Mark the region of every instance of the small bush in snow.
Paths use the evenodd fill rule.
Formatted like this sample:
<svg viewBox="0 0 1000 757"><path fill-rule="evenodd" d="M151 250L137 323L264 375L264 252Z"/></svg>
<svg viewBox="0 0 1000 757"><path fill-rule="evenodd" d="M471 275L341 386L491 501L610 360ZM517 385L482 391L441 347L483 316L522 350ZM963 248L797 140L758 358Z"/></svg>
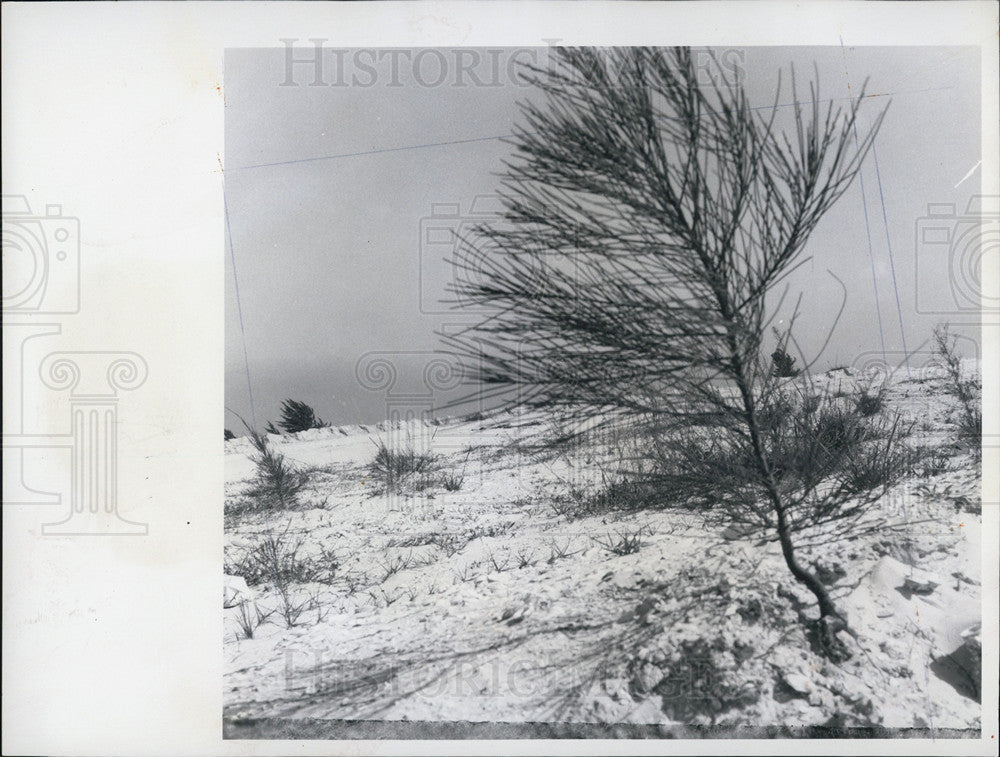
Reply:
<svg viewBox="0 0 1000 757"><path fill-rule="evenodd" d="M383 582L393 575L409 568L416 564L411 551L405 556L399 555L388 558L380 564L383 571L383 576L381 580Z"/></svg>
<svg viewBox="0 0 1000 757"><path fill-rule="evenodd" d="M918 450L915 454L915 465L914 469L917 476L921 478L931 478L947 471L950 458L949 455L941 450L924 447Z"/></svg>
<svg viewBox="0 0 1000 757"><path fill-rule="evenodd" d="M773 374L777 377L785 378L797 376L799 372L794 366L795 358L788 353L785 348L788 337L782 338L777 329L773 329L774 333L778 340L776 348L771 355Z"/></svg>
<svg viewBox="0 0 1000 757"><path fill-rule="evenodd" d="M490 564L495 572L500 573L507 569L510 562L510 555L505 555L502 560L495 555L491 550L487 556Z"/></svg>
<svg viewBox="0 0 1000 757"><path fill-rule="evenodd" d="M606 537L600 538L594 537L594 541L608 551L615 555L622 556L632 554L638 552L642 546L642 537L645 533L645 529L641 528L633 532L621 531L613 535L609 533Z"/></svg>
<svg viewBox="0 0 1000 757"><path fill-rule="evenodd" d="M547 561L549 564L553 564L557 559L561 559L569 557L576 553L576 551L570 551L570 543L568 540L565 545L561 545L554 539L549 543L550 551L550 556Z"/></svg>
<svg viewBox="0 0 1000 757"><path fill-rule="evenodd" d="M879 414L884 409L884 399L885 391L884 386L876 390L869 387L863 387L859 393L855 401L857 412L864 417L870 417Z"/></svg>
<svg viewBox="0 0 1000 757"><path fill-rule="evenodd" d="M264 613L255 603L247 600L242 600L239 604L236 620L244 639L252 639L257 628L265 622L272 612Z"/></svg>
<svg viewBox="0 0 1000 757"><path fill-rule="evenodd" d="M471 454L471 450L467 450L461 471L457 473L449 472L442 475L440 481L445 490L453 492L460 490L464 482L468 460Z"/></svg>
<svg viewBox="0 0 1000 757"><path fill-rule="evenodd" d="M229 561L226 572L243 577L250 586L270 584L275 586L326 580L336 566L323 566L299 553L305 541L303 537L292 538L289 536L290 522L284 530L268 532L237 559Z"/></svg>
<svg viewBox="0 0 1000 757"><path fill-rule="evenodd" d="M814 410L807 396L800 401L780 393L771 396L758 410L760 421L758 428L759 452L778 491L784 492L794 506L789 508L793 523L800 527L841 518L853 508L842 499L864 494L868 500L900 479L909 469L913 459L912 451L901 442L910 429L895 416L863 414L855 404L831 401L825 396ZM749 522L761 515L756 508L761 491L746 484L758 477L752 440L738 437L720 438L704 427L684 431L675 445L659 443L662 456L656 476L662 487L688 506L713 508L720 500L737 515L745 509ZM833 491L837 505L823 503ZM825 497L816 497L816 489L823 486Z"/></svg>
<svg viewBox="0 0 1000 757"><path fill-rule="evenodd" d="M933 330L937 353L944 364L947 374L947 386L949 393L959 401L960 411L958 426L960 438L976 452L981 451L982 423L981 394L981 380L974 376L970 377L963 376L960 361L956 349L957 338L950 334L947 325L940 325Z"/></svg>
<svg viewBox="0 0 1000 757"><path fill-rule="evenodd" d="M439 548L446 557L450 557L461 551L466 546L467 541L462 539L458 534L443 532L433 535L429 543Z"/></svg>
<svg viewBox="0 0 1000 757"><path fill-rule="evenodd" d="M531 567L535 565L537 561L532 550L528 548L523 547L518 549L514 556L518 569L522 569L527 567Z"/></svg>
<svg viewBox="0 0 1000 757"><path fill-rule="evenodd" d="M282 405L282 418L280 422L281 426L288 434L315 428L322 428L330 425L315 416L314 410L308 404L287 398Z"/></svg>
<svg viewBox="0 0 1000 757"><path fill-rule="evenodd" d="M257 468L257 480L248 495L262 501L265 508L287 509L296 506L298 495L307 483L307 476L287 462L282 454L273 448L265 435L258 432L247 425L248 434L255 451L251 458Z"/></svg>
<svg viewBox="0 0 1000 757"><path fill-rule="evenodd" d="M318 561L300 554L305 539L301 536L292 539L289 534L291 526L290 521L282 531L269 531L251 548L243 552L239 559L227 561L226 571L231 574L242 576L250 586L270 585L279 599L274 611L283 618L288 628L297 625L303 614L316 610L318 617L322 615L318 597L313 593L303 598L296 586L316 582L330 582L338 566L336 560L329 551L322 549L322 559ZM253 617L248 610L246 614L248 621L243 630L252 625ZM244 619L238 619L242 627Z"/></svg>
<svg viewBox="0 0 1000 757"><path fill-rule="evenodd" d="M460 474L444 474L441 479L441 483L446 490L452 492L460 490L464 481L464 476Z"/></svg>
<svg viewBox="0 0 1000 757"><path fill-rule="evenodd" d="M655 507L662 499L663 494L654 482L647 481L639 474L632 477L621 475L609 477L602 472L602 487L595 493L582 497L582 506L577 505L576 516L581 517L608 512L633 512Z"/></svg>
<svg viewBox="0 0 1000 757"><path fill-rule="evenodd" d="M375 444L377 448L375 458L369 465L369 469L373 476L385 484L386 490L395 490L406 480L415 475L428 472L434 464L434 456L426 453L419 453L410 445L397 449L392 449L384 441L380 440Z"/></svg>

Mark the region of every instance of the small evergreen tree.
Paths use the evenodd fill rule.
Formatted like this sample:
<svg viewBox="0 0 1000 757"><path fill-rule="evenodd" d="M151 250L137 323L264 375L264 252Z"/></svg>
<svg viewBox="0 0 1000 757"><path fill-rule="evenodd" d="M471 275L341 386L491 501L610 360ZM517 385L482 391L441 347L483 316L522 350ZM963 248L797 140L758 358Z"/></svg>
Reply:
<svg viewBox="0 0 1000 757"><path fill-rule="evenodd" d="M777 329L773 329L774 333L778 340L777 348L771 353L774 375L780 378L784 378L797 376L799 372L794 366L795 360L794 356L789 355L785 348L787 338L782 338Z"/></svg>
<svg viewBox="0 0 1000 757"><path fill-rule="evenodd" d="M281 427L288 433L293 433L314 428L325 428L328 424L316 417L313 409L305 403L290 399L285 399L282 408L282 418L280 422Z"/></svg>
<svg viewBox="0 0 1000 757"><path fill-rule="evenodd" d="M456 300L490 311L475 327L441 337L465 366L470 397L563 412L566 420L618 419L674 435L662 447L688 457L669 467L663 492L706 492L715 503L725 476L732 480L722 501L725 519L777 537L790 574L816 596L822 645L833 659L843 654L836 633L848 626L829 591L796 552L812 528L839 523L843 539L864 507L881 495L899 471L901 424L890 419L867 433L833 411L794 412L782 398L782 385L762 354L768 295L802 263L809 235L856 178L883 119L878 113L860 136L855 128L864 93L842 105L821 98L815 82L801 99L793 77L788 110L777 91L771 109L753 106L739 82L713 60L713 83L707 85L690 49L630 48L554 48L548 68L526 67L539 96L523 103L500 193L506 210L495 222L481 224L473 241L462 241L454 256ZM780 338L774 362L791 375L793 361Z"/></svg>
<svg viewBox="0 0 1000 757"><path fill-rule="evenodd" d="M262 498L266 504L275 506L279 509L287 509L297 504L297 496L307 481L306 476L286 461L283 455L272 447L265 435L252 428L244 421L247 432L256 453L250 457L257 468L257 480L251 495Z"/></svg>

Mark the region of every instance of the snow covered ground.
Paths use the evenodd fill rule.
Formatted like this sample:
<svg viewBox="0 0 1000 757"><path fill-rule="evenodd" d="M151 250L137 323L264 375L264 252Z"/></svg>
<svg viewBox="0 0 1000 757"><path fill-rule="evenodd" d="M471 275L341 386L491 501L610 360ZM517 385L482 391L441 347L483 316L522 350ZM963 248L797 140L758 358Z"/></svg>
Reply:
<svg viewBox="0 0 1000 757"><path fill-rule="evenodd" d="M776 542L743 537L688 511L655 506L628 512L580 507L586 493L601 488L601 465L578 456L546 458L523 452L523 445L552 430L549 418L501 413L488 419L317 429L272 439L273 446L310 476L299 507L288 511L252 512L243 496L255 474L246 437L226 442L227 520L226 571L247 581L226 580L224 714L230 734L265 736L269 724L323 721L398 721L629 724L702 726L932 729L940 735L976 734L982 713L974 681L981 605L981 505L979 460L953 442L957 402L946 393L944 374L931 368L890 381L886 404L916 422L910 442L939 448L939 456L880 500L866 517L871 528L848 541L833 542L817 533L800 560L815 567L851 623L850 660L835 664L814 651L804 617L815 617L813 596L789 575ZM432 470L391 491L369 470L379 441L405 440L436 455ZM250 570L252 552L270 537L297 559L297 576L281 587ZM855 378L835 370L819 379L853 392Z"/></svg>

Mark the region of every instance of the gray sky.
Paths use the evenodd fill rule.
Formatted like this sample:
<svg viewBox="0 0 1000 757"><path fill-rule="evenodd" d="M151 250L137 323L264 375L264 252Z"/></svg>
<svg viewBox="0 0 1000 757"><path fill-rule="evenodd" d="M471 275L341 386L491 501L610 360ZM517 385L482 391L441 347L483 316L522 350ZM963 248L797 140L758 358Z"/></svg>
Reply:
<svg viewBox="0 0 1000 757"><path fill-rule="evenodd" d="M477 196L489 197L510 148L495 137L509 133L518 115L517 102L530 94L517 80L511 64L531 57L527 49L502 51L337 51L326 49L320 74L325 86L310 86L317 74L311 62L295 64L289 78L285 50L229 49L226 58L226 195L229 223L226 295L226 405L249 418L248 366L257 422L277 418L284 397L304 400L335 425L386 418L386 394L360 385L355 368L367 352L389 352L402 375L394 391L406 391L407 373L426 363L438 342L433 332L448 323L469 323L468 315L444 313L438 301L447 272L440 263L446 251L426 235L433 204L459 204L464 215ZM816 367L865 363L883 354L892 365L902 362L903 341L911 352L921 347L936 322L949 321L964 335L963 352L973 354L979 342L978 317L965 298L971 287L968 254L949 262L948 249L970 250L976 229L962 220L980 181L979 49L972 48L784 48L734 48L725 58L742 69L751 101L764 107L773 101L778 69L785 68L783 103L791 101L786 70L792 62L803 91L817 64L822 98L848 98L870 77L862 124L892 97L888 115L862 177L826 216L806 249L813 259L791 282L793 292L805 291L796 333L807 356L813 356L835 322L834 335ZM970 234L951 246L922 231L928 225ZM955 205L955 215L938 206L944 221L925 221L931 204ZM300 41L293 56L308 59L314 51ZM847 301L837 322L844 291L829 270L845 284ZM226 425L235 430L239 422L227 413Z"/></svg>

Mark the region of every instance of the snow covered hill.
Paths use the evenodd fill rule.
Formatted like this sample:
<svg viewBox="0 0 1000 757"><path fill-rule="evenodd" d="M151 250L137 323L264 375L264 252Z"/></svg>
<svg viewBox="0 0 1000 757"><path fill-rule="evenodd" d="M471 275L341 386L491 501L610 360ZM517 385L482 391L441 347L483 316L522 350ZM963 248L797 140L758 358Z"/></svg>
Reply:
<svg viewBox="0 0 1000 757"><path fill-rule="evenodd" d="M527 448L553 429L544 413L520 417L501 412L486 419L318 429L271 439L272 445L308 477L297 508L261 511L249 493L255 473L248 438L226 441L226 566L227 580L225 618L225 718L231 734L297 733L295 723L358 721L399 721L616 724L692 729L704 726L934 729L939 735L974 734L979 725L977 624L981 621L981 511L979 458L953 441L957 402L947 393L943 373L930 369L889 382L886 404L915 422L910 443L931 449L910 477L875 504L852 539L838 541L816 532L800 555L831 588L851 627L849 661L834 664L817 652L806 621L816 615L814 597L790 576L776 541L745 535L701 514L670 506L669 494L626 504L607 494L619 479L601 453L544 456ZM389 481L371 468L379 444L407 446L426 458L421 472ZM832 388L855 392L855 376L837 370L818 378Z"/></svg>

